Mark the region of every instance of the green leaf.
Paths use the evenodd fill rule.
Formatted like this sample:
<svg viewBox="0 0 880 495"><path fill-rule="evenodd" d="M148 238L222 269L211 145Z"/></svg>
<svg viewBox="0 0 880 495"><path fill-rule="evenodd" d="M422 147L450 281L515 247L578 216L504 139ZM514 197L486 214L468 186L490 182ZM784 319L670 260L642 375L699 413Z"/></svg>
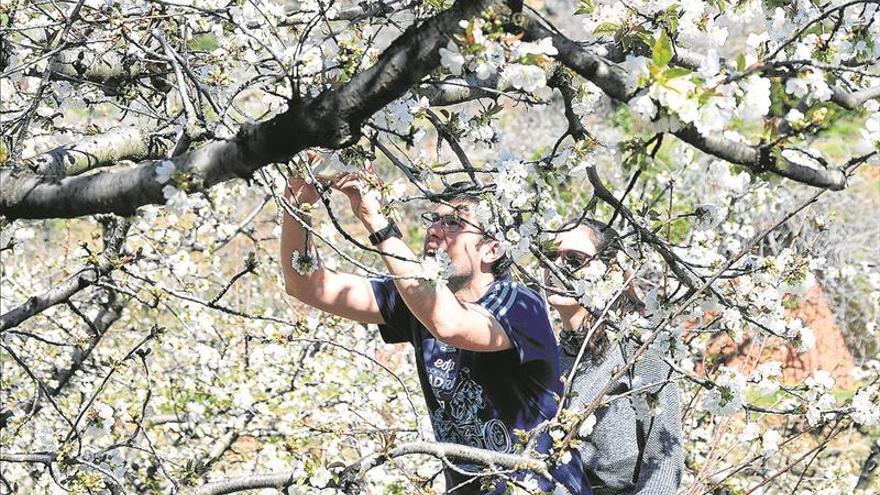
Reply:
<svg viewBox="0 0 880 495"><path fill-rule="evenodd" d="M595 5L593 0L580 0L577 10L575 11L575 15L585 15L592 14L595 10Z"/></svg>
<svg viewBox="0 0 880 495"><path fill-rule="evenodd" d="M638 31L635 36L646 46L644 47L650 47L654 45L654 40L652 36L648 32L644 31Z"/></svg>
<svg viewBox="0 0 880 495"><path fill-rule="evenodd" d="M737 71L741 72L745 70L745 57L744 53L740 53L737 57L736 61L736 65Z"/></svg>
<svg viewBox="0 0 880 495"><path fill-rule="evenodd" d="M665 72L666 79L671 79L684 76L691 74L691 72L689 69L681 67L673 67Z"/></svg>
<svg viewBox="0 0 880 495"><path fill-rule="evenodd" d="M606 22L596 27L593 32L595 34L612 34L617 32L621 28L617 24Z"/></svg>
<svg viewBox="0 0 880 495"><path fill-rule="evenodd" d="M671 60L673 56L672 44L665 30L663 30L660 36L654 44L652 54L652 59L655 64L660 66L667 65Z"/></svg>

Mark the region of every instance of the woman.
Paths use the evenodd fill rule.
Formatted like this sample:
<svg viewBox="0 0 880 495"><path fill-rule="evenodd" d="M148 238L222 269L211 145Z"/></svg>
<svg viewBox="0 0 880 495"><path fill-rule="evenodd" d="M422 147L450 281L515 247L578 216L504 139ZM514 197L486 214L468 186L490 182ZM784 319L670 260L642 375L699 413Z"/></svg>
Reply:
<svg viewBox="0 0 880 495"><path fill-rule="evenodd" d="M641 494L673 495L680 485L683 462L679 397L671 368L656 355L646 353L619 379L614 381L604 397L606 405L595 411L596 422L592 432L584 439L579 449L585 470L596 495L621 494ZM603 223L588 218L570 224L555 236L555 249L547 253L551 261L563 270L545 271L545 281L552 286L561 286L553 281L559 276L574 275L585 270L595 270L613 266L620 245L618 233ZM589 338L569 390L567 408L577 411L590 404L610 381L612 375L629 361L638 347L637 343L609 341L604 326L599 325ZM569 376L585 338L593 326L594 318L575 298L557 294L548 294L548 301L559 313L563 327L559 335L563 376ZM620 314L644 310L630 284L610 306ZM635 388L649 392L648 399L652 412L647 412L642 399L626 393ZM619 394L628 394L624 397L614 399Z"/></svg>

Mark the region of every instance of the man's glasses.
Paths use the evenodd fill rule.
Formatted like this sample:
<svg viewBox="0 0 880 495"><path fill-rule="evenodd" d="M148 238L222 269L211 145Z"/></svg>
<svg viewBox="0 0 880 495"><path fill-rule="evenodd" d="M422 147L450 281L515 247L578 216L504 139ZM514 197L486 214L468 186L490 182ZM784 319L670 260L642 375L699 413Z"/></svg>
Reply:
<svg viewBox="0 0 880 495"><path fill-rule="evenodd" d="M429 228L439 223L439 227L446 233L454 233L460 231L466 222L459 216L455 214L447 214L441 215L434 212L421 213L421 222L424 228Z"/></svg>
<svg viewBox="0 0 880 495"><path fill-rule="evenodd" d="M551 261L555 262L560 259L563 267L570 272L573 273L582 268L594 259L594 256L577 250L563 249L565 250L545 250L544 255Z"/></svg>

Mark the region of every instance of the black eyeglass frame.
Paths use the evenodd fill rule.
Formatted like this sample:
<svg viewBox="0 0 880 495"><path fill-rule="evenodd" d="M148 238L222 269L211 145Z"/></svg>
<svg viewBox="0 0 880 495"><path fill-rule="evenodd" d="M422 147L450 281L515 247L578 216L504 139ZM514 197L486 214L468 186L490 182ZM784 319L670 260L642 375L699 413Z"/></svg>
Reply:
<svg viewBox="0 0 880 495"><path fill-rule="evenodd" d="M562 267L572 274L578 271L593 261L601 258L597 255L593 255L574 249L548 249L543 251L544 256L550 261L555 263L561 258L563 258ZM580 255L577 259L572 260L569 255L574 254Z"/></svg>
<svg viewBox="0 0 880 495"><path fill-rule="evenodd" d="M480 234L486 235L480 227L480 226L463 218L458 213L439 214L435 212L424 212L420 214L420 221L423 227L426 229L430 228L438 222L444 219L454 218L454 223L452 223L447 220L445 225L441 223L440 228L445 233L457 233L461 231L465 225L469 225L475 227ZM454 228L449 227L454 224Z"/></svg>

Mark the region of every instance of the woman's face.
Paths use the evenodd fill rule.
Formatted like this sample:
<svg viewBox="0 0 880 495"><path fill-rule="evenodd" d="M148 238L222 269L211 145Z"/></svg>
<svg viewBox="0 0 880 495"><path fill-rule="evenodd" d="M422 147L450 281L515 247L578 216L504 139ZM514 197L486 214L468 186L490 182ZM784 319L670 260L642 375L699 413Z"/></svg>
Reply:
<svg viewBox="0 0 880 495"><path fill-rule="evenodd" d="M549 257L558 266L566 267L575 274L584 268L596 253L596 248L588 227L581 225L576 228L557 234L554 239L557 245L554 253ZM574 298L548 292L548 302L557 309L564 307L579 306L578 301ZM560 288L564 287L555 274L545 267L544 272L544 281L546 285ZM557 270L562 275L562 270Z"/></svg>

